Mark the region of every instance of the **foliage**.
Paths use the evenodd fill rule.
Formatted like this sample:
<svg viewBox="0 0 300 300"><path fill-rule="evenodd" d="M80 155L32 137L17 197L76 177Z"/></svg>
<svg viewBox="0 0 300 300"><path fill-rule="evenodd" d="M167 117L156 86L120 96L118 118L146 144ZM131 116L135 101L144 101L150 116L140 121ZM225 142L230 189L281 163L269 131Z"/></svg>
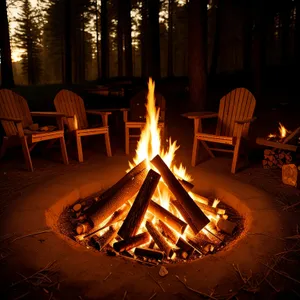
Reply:
<svg viewBox="0 0 300 300"><path fill-rule="evenodd" d="M41 65L42 39L41 28L39 10L32 10L31 4L29 0L21 0L20 3L21 10L17 19L16 18L17 24L16 30L14 36L14 43L18 45L18 47L24 51L22 58L23 71L27 76L28 84L37 84L39 81L42 72Z"/></svg>

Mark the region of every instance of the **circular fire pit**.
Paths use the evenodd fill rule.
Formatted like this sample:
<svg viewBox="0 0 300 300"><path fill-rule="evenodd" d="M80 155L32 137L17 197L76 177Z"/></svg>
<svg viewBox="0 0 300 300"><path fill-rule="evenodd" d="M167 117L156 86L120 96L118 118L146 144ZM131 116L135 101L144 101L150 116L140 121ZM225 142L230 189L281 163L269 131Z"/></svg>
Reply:
<svg viewBox="0 0 300 300"><path fill-rule="evenodd" d="M111 256L120 255L125 258L129 258L148 265L155 265L160 262L167 263L176 263L189 261L205 257L205 255L214 254L224 248L228 247L229 243L237 239L242 232L244 227L244 219L240 216L236 210L224 203L218 204L213 194L209 197L200 196L196 193L189 192L199 205L206 213L213 221L198 234L194 234L184 221L180 219L151 199L148 208L149 211L145 218L143 227L140 233L128 238L122 239L120 232L122 227L132 208L129 203L125 203L100 225L93 228L93 221L88 218L90 210L94 214L93 207L101 207L100 201L105 201L105 195L110 193L111 188L106 188L105 192L101 191L93 195L83 199L79 199L64 209L59 218L57 226L59 229L60 233L77 242L88 249L101 251ZM212 206L208 205L209 202L214 204ZM186 230L188 234L182 235Z"/></svg>
<svg viewBox="0 0 300 300"><path fill-rule="evenodd" d="M267 263L272 255L282 251L282 241L271 237L283 237L281 221L273 201L267 194L250 186L239 182L228 176L223 176L215 172L211 163L208 168L198 167L193 169L191 173L194 179L195 192L204 196L212 195L233 208L244 218L244 229L239 236L220 251L212 255L208 255L203 258L185 263L166 264L169 274L162 279L158 276L159 267L149 267L121 257L110 257L105 254L87 249L59 232L58 225L59 217L66 207L99 191L103 191L114 184L122 176L127 164L127 158L123 156L115 156L113 160L104 158L89 165L83 165L71 172L54 178L35 187L29 187L7 212L2 219L2 229L7 228L7 232L15 232L21 235L41 231L47 226L53 230L54 234L50 234L18 240L12 245L23 265L28 269L38 270L54 260L58 261L62 277L67 279L66 285L85 290L78 294L97 299L115 295L122 298L127 289L129 295L141 296L148 299L156 288L157 294L163 293L154 281L149 276L148 272L161 282L168 296L175 292L186 293L185 287L175 277L186 278L188 285L204 292L209 292L210 288L218 285L221 290L226 291L240 287L240 280L233 269L232 264L238 265L241 272L249 274L250 270L255 274L263 270L261 262ZM20 261L15 263L20 267ZM46 242L40 243L41 238ZM103 281L110 274L109 278Z"/></svg>

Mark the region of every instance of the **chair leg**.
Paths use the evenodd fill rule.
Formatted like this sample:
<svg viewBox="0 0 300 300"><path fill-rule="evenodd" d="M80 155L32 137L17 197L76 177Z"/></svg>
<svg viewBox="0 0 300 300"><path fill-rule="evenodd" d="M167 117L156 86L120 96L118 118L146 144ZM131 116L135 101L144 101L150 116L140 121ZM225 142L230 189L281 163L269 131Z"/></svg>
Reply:
<svg viewBox="0 0 300 300"><path fill-rule="evenodd" d="M233 160L232 162L231 173L235 174L236 170L236 167L238 160L239 153L241 140L239 137L236 142L236 144L234 148Z"/></svg>
<svg viewBox="0 0 300 300"><path fill-rule="evenodd" d="M129 129L125 124L125 151L126 155L129 155Z"/></svg>
<svg viewBox="0 0 300 300"><path fill-rule="evenodd" d="M81 136L78 136L76 132L76 141L77 145L78 159L79 162L83 162L83 156L82 145Z"/></svg>
<svg viewBox="0 0 300 300"><path fill-rule="evenodd" d="M0 159L3 158L6 152L6 151L8 144L8 137L3 137L3 139L0 152Z"/></svg>
<svg viewBox="0 0 300 300"><path fill-rule="evenodd" d="M215 156L208 146L206 142L205 141L201 141L201 143L203 146L207 151L211 157L211 158L215 158Z"/></svg>
<svg viewBox="0 0 300 300"><path fill-rule="evenodd" d="M109 133L108 131L106 134L105 132L105 142L107 154L108 157L111 157L112 156L111 147Z"/></svg>
<svg viewBox="0 0 300 300"><path fill-rule="evenodd" d="M196 136L194 136L194 141L193 145L192 156L191 164L194 168L196 165L196 163L198 151L199 142Z"/></svg>
<svg viewBox="0 0 300 300"><path fill-rule="evenodd" d="M67 151L66 146L65 140L64 136L63 136L59 138L60 140L61 153L62 155L64 164L68 165L69 164Z"/></svg>
<svg viewBox="0 0 300 300"><path fill-rule="evenodd" d="M21 143L24 156L26 165L28 170L32 172L33 172L33 167L31 158L30 153L28 146L27 139L26 137L21 137L20 140L21 138Z"/></svg>

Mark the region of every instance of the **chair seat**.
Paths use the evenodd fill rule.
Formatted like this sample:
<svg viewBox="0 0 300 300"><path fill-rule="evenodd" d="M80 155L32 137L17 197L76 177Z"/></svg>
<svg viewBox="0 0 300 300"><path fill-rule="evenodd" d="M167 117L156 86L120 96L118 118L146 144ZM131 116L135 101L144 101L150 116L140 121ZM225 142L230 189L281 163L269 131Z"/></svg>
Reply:
<svg viewBox="0 0 300 300"><path fill-rule="evenodd" d="M35 143L35 142L49 140L62 137L64 136L64 131L62 130L55 130L57 131L45 132L35 133L28 136L30 142Z"/></svg>
<svg viewBox="0 0 300 300"><path fill-rule="evenodd" d="M83 129L79 129L75 131L77 136L86 136L93 135L104 134L109 132L109 130L108 126L100 126L102 127L91 128Z"/></svg>
<svg viewBox="0 0 300 300"><path fill-rule="evenodd" d="M234 146L236 142L236 137L222 136L220 136L212 134L200 133L198 133L195 135L198 140L200 140L205 141L218 143L232 145Z"/></svg>

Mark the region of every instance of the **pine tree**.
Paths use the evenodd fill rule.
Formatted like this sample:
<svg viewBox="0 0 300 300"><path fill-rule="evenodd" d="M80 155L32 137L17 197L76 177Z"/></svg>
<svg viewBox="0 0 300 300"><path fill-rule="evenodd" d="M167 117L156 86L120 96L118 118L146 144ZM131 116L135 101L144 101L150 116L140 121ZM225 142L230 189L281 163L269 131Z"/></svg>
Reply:
<svg viewBox="0 0 300 300"><path fill-rule="evenodd" d="M6 1L2 0L0 4L0 20L1 36L0 40L1 72L2 86L5 87L13 87L14 85L14 81L12 67L11 51L10 46L9 29L7 12Z"/></svg>
<svg viewBox="0 0 300 300"><path fill-rule="evenodd" d="M17 20L18 24L16 28L16 32L14 36L15 42L21 50L25 50L22 59L23 72L27 75L28 84L37 84L40 79L42 70L41 67L41 49L42 51L41 42L41 27L40 29L37 18L39 17L36 13L32 8L29 0L22 0L21 11Z"/></svg>

